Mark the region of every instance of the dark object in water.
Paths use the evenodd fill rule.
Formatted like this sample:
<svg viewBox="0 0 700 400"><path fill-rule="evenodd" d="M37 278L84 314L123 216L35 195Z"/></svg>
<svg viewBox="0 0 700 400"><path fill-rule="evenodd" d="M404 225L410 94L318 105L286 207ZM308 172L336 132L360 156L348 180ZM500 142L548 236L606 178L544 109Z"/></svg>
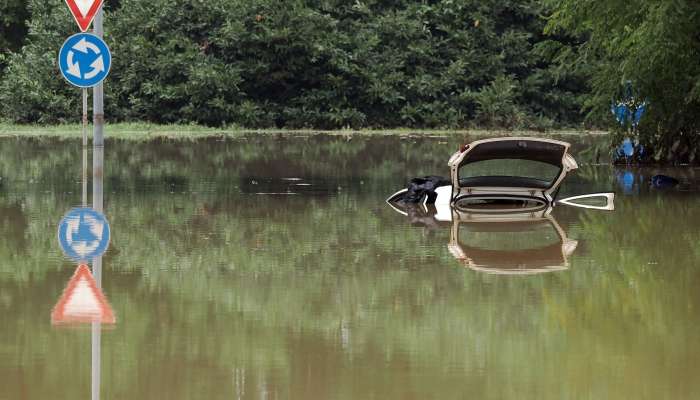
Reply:
<svg viewBox="0 0 700 400"><path fill-rule="evenodd" d="M426 203L430 204L434 203L437 196L435 191L438 187L443 186L450 185L452 181L440 176L426 176L411 179L405 191L399 192L392 196L391 201L396 201L406 203L421 203L425 201ZM427 200L424 199L427 195Z"/></svg>
<svg viewBox="0 0 700 400"><path fill-rule="evenodd" d="M672 177L664 175L659 174L652 177L651 179L651 183L654 188L664 189L669 188L675 187L679 184L678 180Z"/></svg>

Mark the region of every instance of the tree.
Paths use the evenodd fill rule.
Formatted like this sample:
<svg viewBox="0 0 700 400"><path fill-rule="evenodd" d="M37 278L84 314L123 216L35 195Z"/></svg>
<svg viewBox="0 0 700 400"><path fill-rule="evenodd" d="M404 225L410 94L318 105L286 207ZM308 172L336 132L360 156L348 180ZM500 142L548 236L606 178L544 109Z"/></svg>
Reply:
<svg viewBox="0 0 700 400"><path fill-rule="evenodd" d="M622 96L626 82L631 82L637 96L649 104L647 113L641 120L637 137L648 150L645 159L657 161L697 162L700 127L700 3L695 0L565 0L559 1L547 0L553 11L545 31L552 33L565 32L575 35L583 35L586 39L577 49L575 56L560 54L561 61L570 66L585 65L591 68L593 93L585 103L590 116L599 118L607 114L609 121L614 123L610 111L611 103ZM624 137L623 129L618 129L619 138Z"/></svg>
<svg viewBox="0 0 700 400"><path fill-rule="evenodd" d="M16 51L20 48L27 31L26 25L26 21L29 17L29 13L24 0L3 0L0 4L0 74L4 66L8 53Z"/></svg>
<svg viewBox="0 0 700 400"><path fill-rule="evenodd" d="M115 56L106 88L106 112L113 120L170 123L196 123L217 126L235 125L253 128L277 127L334 129L344 127L411 127L415 128L487 126L513 128L546 128L553 125L572 125L580 122L580 96L587 88L580 76L555 73L548 48L557 47L559 39L543 36L543 9L539 0L455 0L440 2L419 2L407 0L324 1L230 0L193 1L189 0L124 0L110 4L105 20L106 40ZM29 36L21 52L10 57L7 76L0 81L0 115L14 122L57 122L75 118L79 109L79 95L59 78L54 59L62 40L75 30L66 6L59 0L29 0L31 17Z"/></svg>

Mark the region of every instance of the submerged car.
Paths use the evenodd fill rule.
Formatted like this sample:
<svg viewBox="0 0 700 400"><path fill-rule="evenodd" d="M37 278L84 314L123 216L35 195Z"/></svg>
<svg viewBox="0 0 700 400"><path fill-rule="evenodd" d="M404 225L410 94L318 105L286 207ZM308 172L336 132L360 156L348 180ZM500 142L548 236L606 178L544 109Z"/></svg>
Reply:
<svg viewBox="0 0 700 400"><path fill-rule="evenodd" d="M568 173L578 168L576 161L569 153L570 143L551 139L517 137L478 140L464 146L451 156L448 162L450 170L450 179L435 177L418 178L412 181L408 188L395 193L386 200L390 203L403 202L418 202L426 204L449 205L466 210L476 207L480 209L491 204L497 207L505 203L519 206L525 209L537 208L553 204L560 185Z"/></svg>
<svg viewBox="0 0 700 400"><path fill-rule="evenodd" d="M556 200L560 186L568 173L579 167L569 152L570 145L562 141L534 138L498 138L479 140L462 147L449 158L450 178L428 176L411 180L409 187L393 194L386 200L393 209L409 218L411 224L433 229L451 226L449 251L461 264L470 269L495 274L522 275L564 270L569 267L568 259L577 247L577 241L569 238L552 215L553 206L560 204L596 210L614 210L614 193L601 193L585 194Z"/></svg>

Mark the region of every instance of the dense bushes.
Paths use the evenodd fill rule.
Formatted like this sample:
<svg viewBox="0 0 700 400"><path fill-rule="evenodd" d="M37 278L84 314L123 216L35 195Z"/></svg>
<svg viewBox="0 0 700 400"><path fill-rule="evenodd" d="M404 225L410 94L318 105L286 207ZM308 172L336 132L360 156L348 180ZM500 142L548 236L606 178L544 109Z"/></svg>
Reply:
<svg viewBox="0 0 700 400"><path fill-rule="evenodd" d="M426 2L404 0L354 1L328 1L220 0L205 1L180 0L124 1L109 3L105 25L106 39L114 54L114 64L106 88L108 118L112 120L141 120L169 123L193 122L218 126L313 128L366 127L468 127L473 125L508 127L547 127L553 124L571 125L580 122L581 95L587 89L585 74L557 71L550 62L554 50L567 44L542 36L544 24L539 0L462 0ZM5 118L17 122L55 122L78 119L79 93L62 80L55 65L56 54L64 38L76 30L63 0L29 1L32 18L26 46L11 58L0 84L0 110Z"/></svg>
<svg viewBox="0 0 700 400"><path fill-rule="evenodd" d="M25 21L29 15L24 0L6 0L0 3L0 73L1 75L10 52L19 50L26 33Z"/></svg>

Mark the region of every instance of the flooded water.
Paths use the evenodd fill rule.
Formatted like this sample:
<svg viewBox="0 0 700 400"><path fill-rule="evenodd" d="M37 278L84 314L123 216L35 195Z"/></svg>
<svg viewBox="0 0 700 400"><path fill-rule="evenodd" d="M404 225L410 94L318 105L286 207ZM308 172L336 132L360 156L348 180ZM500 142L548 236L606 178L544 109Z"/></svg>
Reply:
<svg viewBox="0 0 700 400"><path fill-rule="evenodd" d="M615 190L615 212L557 206L546 215L496 222L470 218L442 221L423 209L410 210L407 217L387 206L383 200L414 176L448 173L445 162L460 142L455 139L421 139L341 137L288 138L252 136L235 140L129 142L107 141L104 154L104 209L112 234L94 288L74 262L64 256L58 242L59 222L70 209L81 204L81 147L79 141L1 139L0 153L0 399L568 399L700 399L700 209L698 205L700 170L615 168L595 163L598 138L577 139L572 151L582 167L565 180L560 196ZM114 319L103 324L65 323L73 292L100 293L93 307L111 309ZM650 188L649 178L659 172L679 178L680 186L664 190Z"/></svg>

